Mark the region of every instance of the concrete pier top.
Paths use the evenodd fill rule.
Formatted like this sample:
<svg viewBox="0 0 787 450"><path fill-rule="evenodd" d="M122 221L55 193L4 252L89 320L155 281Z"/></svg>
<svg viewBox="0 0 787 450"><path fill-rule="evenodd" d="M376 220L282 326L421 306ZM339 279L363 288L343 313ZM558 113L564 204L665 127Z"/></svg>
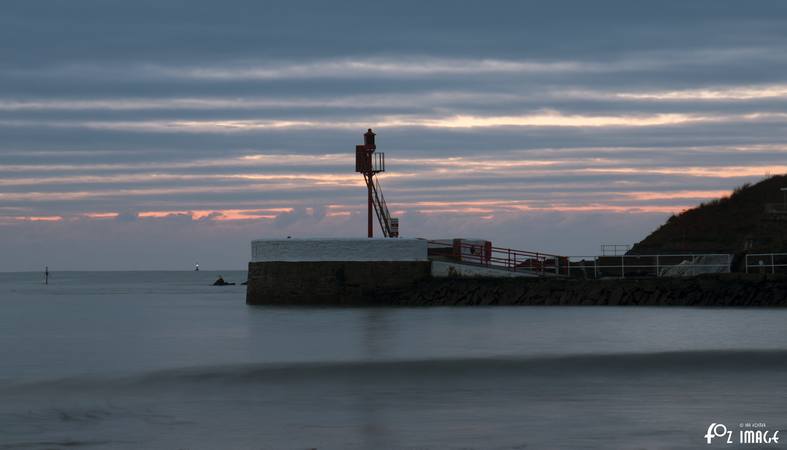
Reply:
<svg viewBox="0 0 787 450"><path fill-rule="evenodd" d="M377 239L361 238L357 239L353 238L342 239L338 238L302 238L298 239L264 239L251 241L251 262L306 262L329 261L427 261L427 241L422 239L399 239L381 238Z"/></svg>

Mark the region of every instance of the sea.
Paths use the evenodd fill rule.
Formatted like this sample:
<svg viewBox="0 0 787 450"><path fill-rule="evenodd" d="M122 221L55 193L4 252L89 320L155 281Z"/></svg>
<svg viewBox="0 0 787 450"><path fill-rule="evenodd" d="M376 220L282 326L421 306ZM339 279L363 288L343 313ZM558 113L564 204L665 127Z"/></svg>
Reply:
<svg viewBox="0 0 787 450"><path fill-rule="evenodd" d="M787 309L759 309L652 307L349 307L333 308L249 306L245 304L245 272L53 272L46 286L41 273L0 273L0 449L634 449L785 448L787 441L755 444L726 443L726 429L736 438L743 428L773 433L787 427ZM211 286L219 275L236 286Z"/></svg>

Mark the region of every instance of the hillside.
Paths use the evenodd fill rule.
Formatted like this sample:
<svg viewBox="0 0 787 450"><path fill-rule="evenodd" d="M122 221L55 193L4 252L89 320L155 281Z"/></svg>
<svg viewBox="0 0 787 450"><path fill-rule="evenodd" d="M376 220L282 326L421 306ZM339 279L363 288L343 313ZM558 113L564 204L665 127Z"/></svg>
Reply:
<svg viewBox="0 0 787 450"><path fill-rule="evenodd" d="M745 251L754 252L787 252L787 211L784 204L784 194L781 189L787 187L787 175L771 176L753 185L745 185L736 189L730 196L704 203L697 207L672 216L668 221L640 242L634 245L629 254L704 252L737 253Z"/></svg>

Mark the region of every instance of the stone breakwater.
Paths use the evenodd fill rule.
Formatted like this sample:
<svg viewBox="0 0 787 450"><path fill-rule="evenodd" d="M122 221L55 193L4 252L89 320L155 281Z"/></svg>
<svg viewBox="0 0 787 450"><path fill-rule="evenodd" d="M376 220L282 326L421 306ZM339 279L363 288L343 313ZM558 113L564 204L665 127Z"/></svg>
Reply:
<svg viewBox="0 0 787 450"><path fill-rule="evenodd" d="M787 277L746 274L718 274L684 278L619 279L599 280L510 278L436 278L429 276L428 263L419 262L406 264L388 263L361 264L357 263L305 264L250 264L247 297L247 304L288 305L301 305L436 306L548 305L680 306L739 307L768 307L787 306Z"/></svg>
<svg viewBox="0 0 787 450"><path fill-rule="evenodd" d="M734 274L720 274L683 278L667 278L603 280L546 279L431 279L418 284L417 288L395 299L393 304L413 306L556 305L668 306L751 307L768 307L787 306L787 277Z"/></svg>

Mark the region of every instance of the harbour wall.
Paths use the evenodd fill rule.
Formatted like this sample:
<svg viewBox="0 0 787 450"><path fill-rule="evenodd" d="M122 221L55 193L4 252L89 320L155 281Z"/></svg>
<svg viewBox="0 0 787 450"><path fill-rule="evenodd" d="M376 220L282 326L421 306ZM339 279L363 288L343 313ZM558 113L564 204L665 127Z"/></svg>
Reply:
<svg viewBox="0 0 787 450"><path fill-rule="evenodd" d="M431 265L429 261L308 261L304 262L253 262L249 264L247 287L247 304L286 305L326 305L395 304L407 296L423 282L430 278Z"/></svg>
<svg viewBox="0 0 787 450"><path fill-rule="evenodd" d="M725 274L709 274L692 277L584 280L577 279L489 278L433 278L418 284L416 288L399 297L393 304L403 306L474 306L497 305L560 305L665 306L744 307L787 307L787 277L767 275Z"/></svg>
<svg viewBox="0 0 787 450"><path fill-rule="evenodd" d="M346 263L297 263L297 268L284 263L250 263L247 297L248 304L295 305L419 306L561 305L658 306L753 307L787 307L787 276L733 274L712 274L693 277L632 279L589 280L567 279L452 277L431 277L429 262L402 265L398 263Z"/></svg>
<svg viewBox="0 0 787 450"><path fill-rule="evenodd" d="M249 264L247 286L247 304L292 305L306 304L317 305L390 304L415 288L417 284L431 277L431 264L427 256L427 241L420 239L314 239L252 240L252 259Z"/></svg>
<svg viewBox="0 0 787 450"><path fill-rule="evenodd" d="M252 241L252 260L248 265L247 304L287 305L472 306L497 305L600 305L756 307L761 306L787 306L787 277L757 274L709 274L692 277L676 277L588 280L568 278L494 277L483 271L462 271L428 259L426 241L415 239L285 239Z"/></svg>

